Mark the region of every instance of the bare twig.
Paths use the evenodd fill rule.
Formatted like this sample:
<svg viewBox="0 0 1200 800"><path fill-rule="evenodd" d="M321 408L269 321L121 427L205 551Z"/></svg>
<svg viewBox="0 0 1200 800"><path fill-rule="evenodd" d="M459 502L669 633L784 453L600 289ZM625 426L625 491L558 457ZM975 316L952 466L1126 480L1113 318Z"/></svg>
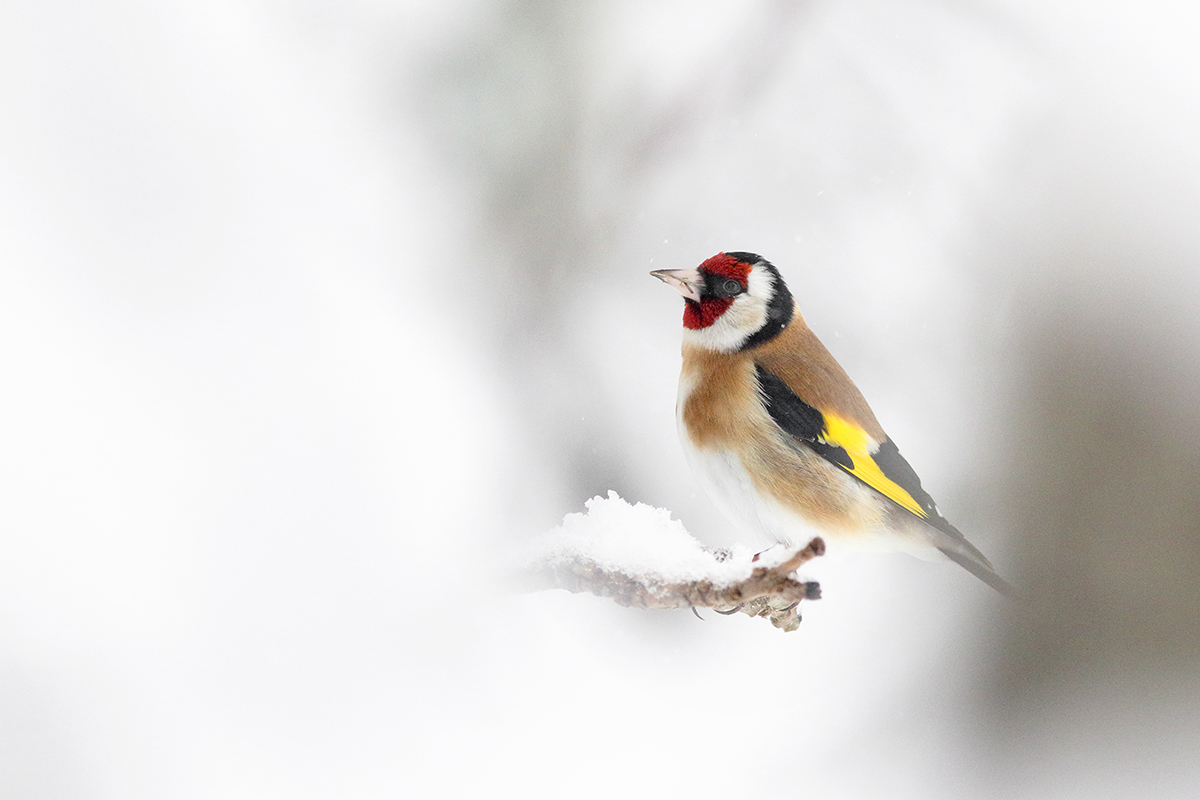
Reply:
<svg viewBox="0 0 1200 800"><path fill-rule="evenodd" d="M797 629L801 618L797 609L801 601L819 599L820 589L818 583L798 580L793 574L798 567L825 552L824 541L817 537L778 564L755 567L744 580L726 584L705 580L685 582L665 582L650 575L636 575L617 569L603 567L593 560L583 557L548 562L543 565L556 587L577 593L587 593L610 598L622 606L648 609L711 608L721 613L743 613L753 617L766 617L778 628L788 632ZM721 559L713 553L714 565Z"/></svg>

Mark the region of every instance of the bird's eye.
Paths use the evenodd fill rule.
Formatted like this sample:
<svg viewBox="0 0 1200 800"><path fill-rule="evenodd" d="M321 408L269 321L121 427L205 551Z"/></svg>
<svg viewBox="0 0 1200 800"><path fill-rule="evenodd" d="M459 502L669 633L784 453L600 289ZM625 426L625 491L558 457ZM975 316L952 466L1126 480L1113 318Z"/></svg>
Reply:
<svg viewBox="0 0 1200 800"><path fill-rule="evenodd" d="M728 295L735 295L740 294L743 290L742 285L736 280L732 279L728 279L723 282L722 287L723 292Z"/></svg>

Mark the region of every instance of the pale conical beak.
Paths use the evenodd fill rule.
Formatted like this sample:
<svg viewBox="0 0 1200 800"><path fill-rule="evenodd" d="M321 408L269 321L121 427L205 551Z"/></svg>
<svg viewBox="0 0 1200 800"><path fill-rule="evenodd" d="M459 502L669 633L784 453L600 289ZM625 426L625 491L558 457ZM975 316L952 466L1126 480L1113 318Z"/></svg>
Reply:
<svg viewBox="0 0 1200 800"><path fill-rule="evenodd" d="M698 270L694 269L661 270L651 271L650 274L675 288L678 292L686 298L698 302L701 298L700 289L704 281Z"/></svg>

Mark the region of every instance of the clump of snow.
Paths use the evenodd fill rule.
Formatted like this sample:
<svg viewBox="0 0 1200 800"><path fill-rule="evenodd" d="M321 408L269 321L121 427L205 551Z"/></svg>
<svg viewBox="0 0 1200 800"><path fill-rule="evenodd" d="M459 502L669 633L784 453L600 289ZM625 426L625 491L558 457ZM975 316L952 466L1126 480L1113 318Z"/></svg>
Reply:
<svg viewBox="0 0 1200 800"><path fill-rule="evenodd" d="M595 497L586 501L586 512L567 514L561 525L536 540L533 560L544 565L589 561L606 570L640 577L648 582L679 583L708 580L718 587L746 580L754 568L775 566L793 552L776 547L753 562L754 551L741 545L722 553L722 561L713 550L706 549L688 533L681 522L672 518L669 511L640 503L630 504L609 490L607 498Z"/></svg>

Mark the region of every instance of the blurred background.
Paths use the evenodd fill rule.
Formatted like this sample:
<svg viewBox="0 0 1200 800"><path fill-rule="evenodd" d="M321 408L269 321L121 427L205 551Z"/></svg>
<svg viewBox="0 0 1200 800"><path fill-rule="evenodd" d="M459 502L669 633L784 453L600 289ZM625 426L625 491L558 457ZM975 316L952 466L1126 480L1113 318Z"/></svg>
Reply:
<svg viewBox="0 0 1200 800"><path fill-rule="evenodd" d="M1200 143L1200 13L1184 2L825 2L262 0L87 5L9 0L0 10L0 795L6 798L609 797L1196 797L1200 788ZM693 265L721 249L758 251L780 266L809 322L857 381L944 511L1028 597L1009 606L963 571L898 555L867 555L811 565L825 592L793 635L756 621L628 610L594 597L510 591L506 575L521 543L607 490L671 510L704 542L728 545L730 531L687 474L674 434L681 302L646 272Z"/></svg>

